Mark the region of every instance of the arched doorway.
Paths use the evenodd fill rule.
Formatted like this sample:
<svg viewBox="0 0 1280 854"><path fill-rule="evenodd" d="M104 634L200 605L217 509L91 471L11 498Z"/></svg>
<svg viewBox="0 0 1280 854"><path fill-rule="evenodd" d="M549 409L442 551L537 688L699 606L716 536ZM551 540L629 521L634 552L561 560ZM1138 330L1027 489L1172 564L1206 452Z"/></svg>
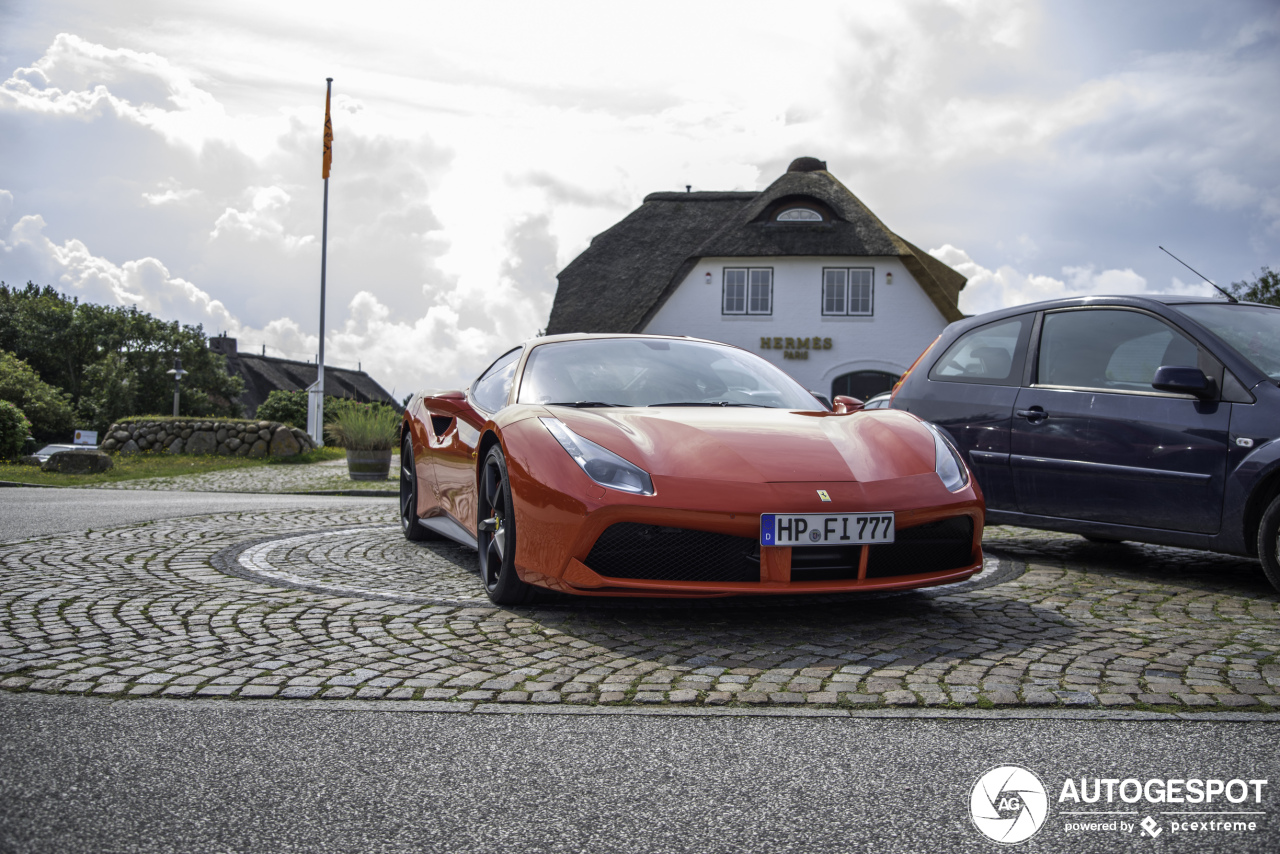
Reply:
<svg viewBox="0 0 1280 854"><path fill-rule="evenodd" d="M831 392L833 398L837 395L848 395L864 401L881 392L890 391L900 376L882 371L872 370L860 370L840 375L833 380Z"/></svg>

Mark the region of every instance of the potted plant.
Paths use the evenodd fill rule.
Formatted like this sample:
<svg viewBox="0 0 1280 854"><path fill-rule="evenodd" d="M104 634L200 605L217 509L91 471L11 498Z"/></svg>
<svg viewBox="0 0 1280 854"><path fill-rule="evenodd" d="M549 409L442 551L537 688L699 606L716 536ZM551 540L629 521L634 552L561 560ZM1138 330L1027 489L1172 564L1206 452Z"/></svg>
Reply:
<svg viewBox="0 0 1280 854"><path fill-rule="evenodd" d="M326 434L335 445L345 448L350 479L359 481L387 479L393 450L398 444L399 414L389 406L353 403L336 408L332 419L325 426Z"/></svg>

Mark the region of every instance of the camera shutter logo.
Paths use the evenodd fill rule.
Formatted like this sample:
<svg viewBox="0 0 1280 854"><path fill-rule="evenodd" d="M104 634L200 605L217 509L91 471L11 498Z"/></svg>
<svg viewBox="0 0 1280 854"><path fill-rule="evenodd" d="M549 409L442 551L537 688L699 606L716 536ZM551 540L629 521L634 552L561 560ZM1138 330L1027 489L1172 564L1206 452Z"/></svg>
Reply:
<svg viewBox="0 0 1280 854"><path fill-rule="evenodd" d="M1044 824L1048 813L1048 799L1045 788L1036 774L1021 766L1008 765L993 767L980 777L971 790L969 807L971 820L976 828L991 840L1004 844L1020 843L1034 836Z"/></svg>

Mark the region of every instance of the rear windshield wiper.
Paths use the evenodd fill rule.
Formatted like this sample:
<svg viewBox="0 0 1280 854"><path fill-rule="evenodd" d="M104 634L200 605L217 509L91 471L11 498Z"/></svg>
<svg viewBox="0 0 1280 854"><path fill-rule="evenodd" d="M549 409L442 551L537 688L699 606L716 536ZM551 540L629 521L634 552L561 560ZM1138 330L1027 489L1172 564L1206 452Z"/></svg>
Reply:
<svg viewBox="0 0 1280 854"><path fill-rule="evenodd" d="M544 406L559 406L579 408L610 407L617 407L622 405L600 401L587 401L560 402L552 402L540 404Z"/></svg>
<svg viewBox="0 0 1280 854"><path fill-rule="evenodd" d="M677 401L652 404L648 405L651 407L739 407L772 408L760 404L723 401Z"/></svg>

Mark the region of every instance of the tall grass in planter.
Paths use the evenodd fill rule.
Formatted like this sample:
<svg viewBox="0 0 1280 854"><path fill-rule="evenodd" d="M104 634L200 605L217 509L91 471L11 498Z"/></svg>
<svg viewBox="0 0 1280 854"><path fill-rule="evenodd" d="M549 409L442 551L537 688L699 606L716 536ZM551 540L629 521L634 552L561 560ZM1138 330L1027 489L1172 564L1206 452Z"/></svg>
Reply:
<svg viewBox="0 0 1280 854"><path fill-rule="evenodd" d="M326 435L333 444L346 449L349 477L353 480L387 480L393 449L397 447L400 415L388 406L352 403L336 408L332 419L325 426Z"/></svg>

